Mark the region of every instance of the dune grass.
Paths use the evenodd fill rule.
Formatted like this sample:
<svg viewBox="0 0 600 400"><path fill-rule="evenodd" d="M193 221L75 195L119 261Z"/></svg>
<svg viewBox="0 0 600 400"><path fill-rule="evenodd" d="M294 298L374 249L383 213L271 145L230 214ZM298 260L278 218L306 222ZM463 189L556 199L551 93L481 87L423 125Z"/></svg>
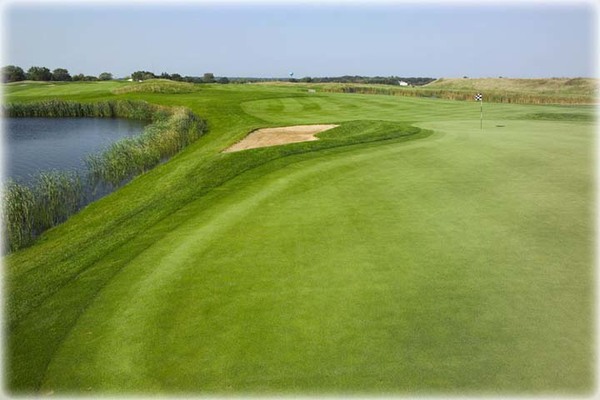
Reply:
<svg viewBox="0 0 600 400"><path fill-rule="evenodd" d="M207 118L210 131L180 153L46 233L33 246L5 257L7 390L11 393L102 394L480 394L509 395L588 394L594 389L593 158L593 107L496 104L487 108L483 131L479 129L479 104L444 100L338 93L308 94L297 88L256 85L204 85L202 92L182 94L128 93L117 98L186 107ZM220 152L257 127L336 122L342 126L320 134L322 140L225 154ZM45 90L43 98L99 101L114 97L74 85L70 96L61 88ZM36 89L8 91L9 101L41 99ZM560 116L561 121L532 119L533 114ZM568 118L564 115L585 115L591 118Z"/></svg>

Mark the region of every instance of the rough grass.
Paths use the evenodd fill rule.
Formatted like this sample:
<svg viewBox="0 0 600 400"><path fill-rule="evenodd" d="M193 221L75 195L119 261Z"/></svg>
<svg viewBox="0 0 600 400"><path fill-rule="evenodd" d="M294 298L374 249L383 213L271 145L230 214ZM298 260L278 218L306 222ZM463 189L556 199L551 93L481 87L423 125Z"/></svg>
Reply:
<svg viewBox="0 0 600 400"><path fill-rule="evenodd" d="M171 106L182 105L209 119L210 132L173 158L91 206L62 225L45 233L36 244L5 259L7 385L10 393L101 394L419 394L533 395L588 394L594 389L593 180L593 123L586 121L546 121L529 119L530 114L595 114L592 107L491 104L486 106L483 132L479 128L479 104L430 99L338 93L308 95L295 88L254 85L206 86L201 94L130 93L121 97ZM340 123L341 127L322 133L319 141L224 154L219 152L255 128L303 123ZM109 97L73 84L74 94L68 97L63 88L50 89L42 96L51 98L58 89L66 98L100 100ZM8 93L9 101L40 98L36 89Z"/></svg>
<svg viewBox="0 0 600 400"><path fill-rule="evenodd" d="M495 78L441 78L426 85L427 88L438 88L458 90L481 91L499 91L554 95L560 96L569 95L595 97L598 93L598 80L590 78L557 78L535 79Z"/></svg>
<svg viewBox="0 0 600 400"><path fill-rule="evenodd" d="M137 93L167 93L171 94L182 93L191 93L199 90L197 85L186 82L180 82L163 79L153 79L146 81L133 83L112 90L112 92L116 94Z"/></svg>

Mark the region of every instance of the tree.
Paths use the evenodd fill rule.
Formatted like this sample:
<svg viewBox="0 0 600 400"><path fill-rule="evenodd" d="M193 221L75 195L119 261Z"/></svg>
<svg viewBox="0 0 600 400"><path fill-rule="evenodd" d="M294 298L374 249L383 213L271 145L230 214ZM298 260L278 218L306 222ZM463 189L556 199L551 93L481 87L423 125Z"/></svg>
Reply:
<svg viewBox="0 0 600 400"><path fill-rule="evenodd" d="M131 78L135 81L153 79L157 77L152 72L146 71L137 71L133 73L132 72Z"/></svg>
<svg viewBox="0 0 600 400"><path fill-rule="evenodd" d="M98 77L99 80L104 81L112 80L113 79L113 75L111 73L107 72L102 72Z"/></svg>
<svg viewBox="0 0 600 400"><path fill-rule="evenodd" d="M52 78L52 74L49 69L45 67L40 67L34 66L30 68L29 68L26 75L27 79L37 81L50 81Z"/></svg>
<svg viewBox="0 0 600 400"><path fill-rule="evenodd" d="M175 73L171 75L171 80L178 81L179 81L183 80L182 76L180 74L176 73Z"/></svg>
<svg viewBox="0 0 600 400"><path fill-rule="evenodd" d="M214 74L212 73L204 73L202 80L205 83L214 83L215 81Z"/></svg>
<svg viewBox="0 0 600 400"><path fill-rule="evenodd" d="M228 78L226 77L222 77L218 79L218 83L221 84L228 84L230 82Z"/></svg>
<svg viewBox="0 0 600 400"><path fill-rule="evenodd" d="M86 78L85 77L84 75L80 73L81 74L74 75L72 78L73 81L82 81Z"/></svg>
<svg viewBox="0 0 600 400"><path fill-rule="evenodd" d="M68 70L62 68L58 68L52 71L52 80L55 81L71 81L72 79L68 71Z"/></svg>
<svg viewBox="0 0 600 400"><path fill-rule="evenodd" d="M9 65L2 68L2 82L8 83L9 82L13 82L22 81L26 79L26 75L22 68L17 66Z"/></svg>

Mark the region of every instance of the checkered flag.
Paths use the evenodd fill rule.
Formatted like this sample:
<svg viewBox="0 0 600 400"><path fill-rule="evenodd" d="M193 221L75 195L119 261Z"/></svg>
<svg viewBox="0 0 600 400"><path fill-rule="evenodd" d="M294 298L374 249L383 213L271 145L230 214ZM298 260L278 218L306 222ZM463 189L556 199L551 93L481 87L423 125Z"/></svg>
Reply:
<svg viewBox="0 0 600 400"><path fill-rule="evenodd" d="M475 101L481 101L483 100L483 96L482 93L477 93L474 97Z"/></svg>

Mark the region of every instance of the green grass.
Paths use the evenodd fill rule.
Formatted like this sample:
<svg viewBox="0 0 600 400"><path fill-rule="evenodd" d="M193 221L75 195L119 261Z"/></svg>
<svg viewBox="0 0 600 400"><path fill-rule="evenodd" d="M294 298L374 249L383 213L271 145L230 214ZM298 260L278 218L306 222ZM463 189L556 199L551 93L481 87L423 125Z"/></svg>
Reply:
<svg viewBox="0 0 600 400"><path fill-rule="evenodd" d="M177 94L131 93L119 96L74 83L71 95L65 86L15 91L6 87L8 101L30 101L56 97L76 101L98 101L110 98L138 99L169 106L185 106L209 121L209 132L166 163L141 176L45 234L35 245L5 258L7 384L9 392L73 393L338 394L590 394L594 388L594 288L593 251L594 107L486 104L484 130L479 129L479 104L443 100L337 93L308 94L298 87L251 85L203 85L201 92ZM219 152L258 127L337 122L342 126L321 134L323 140L226 154ZM557 122L530 118L533 114L557 115Z"/></svg>

